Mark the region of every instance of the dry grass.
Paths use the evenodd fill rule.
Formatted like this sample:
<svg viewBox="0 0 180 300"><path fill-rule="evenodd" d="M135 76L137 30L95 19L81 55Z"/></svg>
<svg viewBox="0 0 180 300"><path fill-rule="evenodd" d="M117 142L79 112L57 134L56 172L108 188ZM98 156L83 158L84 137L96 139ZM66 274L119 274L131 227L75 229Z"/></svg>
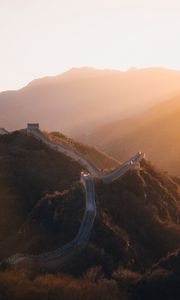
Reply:
<svg viewBox="0 0 180 300"><path fill-rule="evenodd" d="M87 279L76 279L72 277L63 275L42 275L35 278L31 279L24 273L10 271L8 272L0 273L0 299L7 300L49 300L49 299L54 300L72 300L70 299L79 300L92 300L96 299L101 300L126 300L125 296L121 296L120 292L115 281L113 280L102 279L94 283Z"/></svg>

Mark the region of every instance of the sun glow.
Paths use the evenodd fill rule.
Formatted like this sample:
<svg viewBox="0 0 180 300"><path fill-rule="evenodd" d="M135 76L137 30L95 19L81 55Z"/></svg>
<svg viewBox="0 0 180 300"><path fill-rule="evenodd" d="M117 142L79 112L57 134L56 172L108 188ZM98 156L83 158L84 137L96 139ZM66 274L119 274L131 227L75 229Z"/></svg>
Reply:
<svg viewBox="0 0 180 300"><path fill-rule="evenodd" d="M36 77L57 74L73 67L87 66L99 68L108 68L124 70L133 67L137 67L160 66L170 68L180 69L180 63L179 59L180 45L178 38L180 35L180 4L179 0L102 0L33 0L29 1L25 0L0 0L0 33L1 37L0 60L1 71L0 74L0 90L14 88L18 88Z"/></svg>

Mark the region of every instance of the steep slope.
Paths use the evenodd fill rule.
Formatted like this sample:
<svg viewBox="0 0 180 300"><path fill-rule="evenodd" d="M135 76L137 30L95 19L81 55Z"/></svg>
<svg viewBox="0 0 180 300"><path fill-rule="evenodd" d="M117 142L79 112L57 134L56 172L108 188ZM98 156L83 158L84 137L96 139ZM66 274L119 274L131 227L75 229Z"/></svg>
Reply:
<svg viewBox="0 0 180 300"><path fill-rule="evenodd" d="M97 168L103 171L104 170L111 169L117 167L120 163L120 162L112 157L101 151L100 151L93 147L88 146L90 145L85 145L79 142L60 133L56 132L49 133L45 132L43 134L51 141L62 144L66 146L67 146L74 151L78 151L81 154L88 160L92 162Z"/></svg>
<svg viewBox="0 0 180 300"><path fill-rule="evenodd" d="M180 299L180 291L179 287L180 283L180 249L170 254L166 257L162 259L147 272L142 278L138 284L136 288L136 295L137 299L141 300L145 299L150 300L154 299L155 300L168 300L173 299L177 300Z"/></svg>
<svg viewBox="0 0 180 300"><path fill-rule="evenodd" d="M97 219L97 228L100 221L100 228L106 228L106 233L102 230L94 228L94 233L93 237L99 247L104 249L107 255L113 257L114 265L116 269L118 264L127 266L131 265L134 270L142 270L146 268L170 251L177 248L180 242L180 230L179 226L180 208L180 186L169 176L162 173L146 162L141 163L141 168L127 174L117 181L106 185L101 182L97 182L96 189L97 210L99 213L99 219ZM107 235L107 229L110 231Z"/></svg>
<svg viewBox="0 0 180 300"><path fill-rule="evenodd" d="M11 91L0 93L0 119L3 124L1 126L11 129L23 128L28 120L41 123L43 128L49 131L56 130L62 131L66 134L76 136L82 133L88 134L94 127L135 114L158 102L175 95L179 91L180 81L180 72L157 68L136 70L135 69L125 72L102 70L102 71L84 68L80 69L74 69L64 74L50 78L40 79L34 81L24 88L18 91Z"/></svg>
<svg viewBox="0 0 180 300"><path fill-rule="evenodd" d="M142 115L107 125L98 129L88 137L88 142L99 147L101 149L109 153L119 159L123 160L130 156L133 153L141 149L146 152L148 158L165 170L168 170L171 174L180 175L180 159L179 155L180 151L180 141L179 137L180 127L180 96L173 99L160 104Z"/></svg>
<svg viewBox="0 0 180 300"><path fill-rule="evenodd" d="M0 218L0 225L1 229L0 236L1 240L16 231L25 220L32 209L45 194L53 192L57 190L61 192L70 188L73 183L79 180L80 173L82 168L79 164L71 160L64 155L51 150L42 143L32 137L29 137L25 134L19 132L15 132L12 134L5 135L0 137L0 197L1 201Z"/></svg>

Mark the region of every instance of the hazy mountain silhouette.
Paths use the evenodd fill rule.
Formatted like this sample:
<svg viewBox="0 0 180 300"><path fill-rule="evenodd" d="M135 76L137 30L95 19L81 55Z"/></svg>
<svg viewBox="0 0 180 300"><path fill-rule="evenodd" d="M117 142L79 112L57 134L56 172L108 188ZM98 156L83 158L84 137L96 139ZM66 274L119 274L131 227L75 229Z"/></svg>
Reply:
<svg viewBox="0 0 180 300"><path fill-rule="evenodd" d="M180 159L179 155L180 151L180 140L179 136L180 132L180 96L178 96L173 99L159 104L148 111L138 116L117 122L115 122L97 129L88 137L88 141L92 144L96 145L118 158L123 160L139 149L143 149L146 153L148 158L164 169L174 174L180 175Z"/></svg>
<svg viewBox="0 0 180 300"><path fill-rule="evenodd" d="M0 125L9 129L18 129L24 127L27 121L39 121L44 129L51 130L58 130L70 135L75 135L86 132L86 135L94 127L123 118L144 110L156 103L177 94L180 89L180 72L158 68L142 69L131 69L125 72L106 70L99 70L88 68L82 68L78 69L73 69L61 75L39 79L33 81L21 90L15 91L9 91L0 93Z"/></svg>

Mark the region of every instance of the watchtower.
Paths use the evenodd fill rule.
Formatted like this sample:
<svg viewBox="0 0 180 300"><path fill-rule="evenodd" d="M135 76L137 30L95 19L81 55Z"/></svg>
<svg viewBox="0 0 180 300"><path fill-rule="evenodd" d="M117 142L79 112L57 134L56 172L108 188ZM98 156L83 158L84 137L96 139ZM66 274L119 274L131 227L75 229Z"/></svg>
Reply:
<svg viewBox="0 0 180 300"><path fill-rule="evenodd" d="M39 130L39 123L28 123L27 126L27 133L31 133L31 132Z"/></svg>

